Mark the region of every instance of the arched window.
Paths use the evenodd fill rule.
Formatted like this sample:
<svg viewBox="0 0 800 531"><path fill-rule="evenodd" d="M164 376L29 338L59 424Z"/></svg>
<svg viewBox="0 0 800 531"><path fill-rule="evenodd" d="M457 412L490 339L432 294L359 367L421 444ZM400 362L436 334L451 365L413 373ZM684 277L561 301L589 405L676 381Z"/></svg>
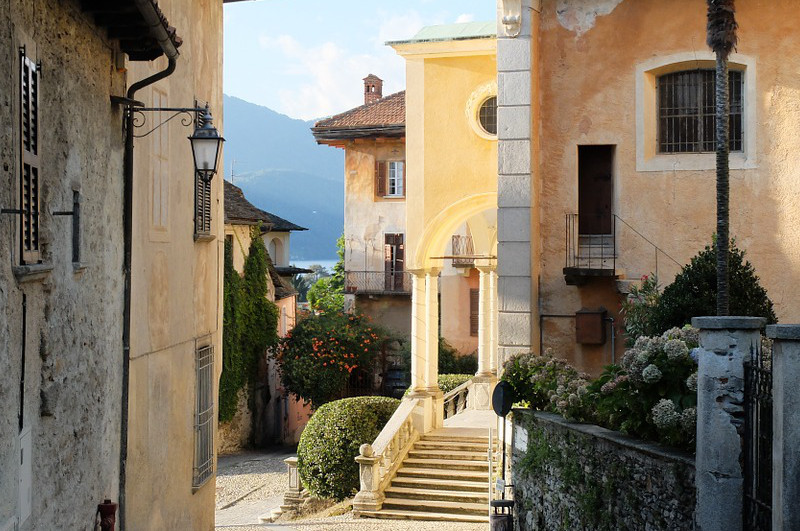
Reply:
<svg viewBox="0 0 800 531"><path fill-rule="evenodd" d="M268 252L272 261L275 266L282 266L287 264L283 264L283 243L280 238L275 237L271 240L268 247Z"/></svg>
<svg viewBox="0 0 800 531"><path fill-rule="evenodd" d="M711 69L693 69L665 74L657 77L658 127L658 153L703 153L715 151L716 104L715 87L715 71ZM735 152L743 152L744 136L742 117L743 113L743 71L731 70L729 74L730 119L730 151Z"/></svg>

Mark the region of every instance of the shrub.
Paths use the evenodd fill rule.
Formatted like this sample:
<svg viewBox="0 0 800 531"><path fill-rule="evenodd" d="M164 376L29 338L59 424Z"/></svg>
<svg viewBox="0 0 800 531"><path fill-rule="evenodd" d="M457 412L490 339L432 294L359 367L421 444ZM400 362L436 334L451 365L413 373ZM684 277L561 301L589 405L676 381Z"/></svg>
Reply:
<svg viewBox="0 0 800 531"><path fill-rule="evenodd" d="M325 403L340 397L352 373L356 370L371 374L374 362L380 353L384 339L381 331L371 326L363 316L345 314L340 312L327 312L317 315L312 315L302 320L280 341L276 357L280 365L282 384L286 389L302 398L316 409Z"/></svg>
<svg viewBox="0 0 800 531"><path fill-rule="evenodd" d="M654 329L655 322L654 313L660 298L656 275L644 275L639 286L633 285L628 295L622 303L621 309L628 346L632 346L636 339L641 336L657 335L658 331Z"/></svg>
<svg viewBox="0 0 800 531"><path fill-rule="evenodd" d="M712 246L707 246L685 266L672 283L665 288L655 308L650 333L661 333L674 327L681 327L690 323L692 316L716 315L716 243ZM766 317L768 324L777 322L772 303L761 284L752 265L744 259L745 252L738 249L732 240L729 253L730 303L730 315Z"/></svg>
<svg viewBox="0 0 800 531"><path fill-rule="evenodd" d="M302 483L311 494L317 497L343 499L355 493L359 487L358 466L354 459L359 453L359 447L365 443L372 443L401 402L396 399L385 397L356 397L334 401L321 406L312 416L301 435L297 451L299 472Z"/></svg>
<svg viewBox="0 0 800 531"><path fill-rule="evenodd" d="M306 295L311 308L318 311L331 313L344 311L344 297L342 291L334 288L334 281L333 277L324 277L317 280L308 290Z"/></svg>
<svg viewBox="0 0 800 531"><path fill-rule="evenodd" d="M224 250L224 280L223 303L223 366L219 386L219 421L228 421L232 419L236 412L238 404L238 393L246 381L240 344L241 310L241 278L233 267L232 252L232 243L226 240Z"/></svg>
<svg viewBox="0 0 800 531"><path fill-rule="evenodd" d="M446 394L466 382L473 378L474 374L438 374L438 385L442 392Z"/></svg>
<svg viewBox="0 0 800 531"><path fill-rule="evenodd" d="M478 362L476 352L468 354L462 355L453 347L449 344L445 338L439 336L438 351L438 370L439 374L476 374ZM407 341L403 343L403 349L401 353L401 367L405 372L410 373L411 363L411 343Z"/></svg>

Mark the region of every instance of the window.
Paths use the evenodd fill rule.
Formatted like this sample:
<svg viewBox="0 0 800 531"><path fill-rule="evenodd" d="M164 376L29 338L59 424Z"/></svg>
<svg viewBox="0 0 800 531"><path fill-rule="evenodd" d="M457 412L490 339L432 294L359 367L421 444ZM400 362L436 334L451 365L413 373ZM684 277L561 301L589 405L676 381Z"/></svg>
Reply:
<svg viewBox="0 0 800 531"><path fill-rule="evenodd" d="M481 105L478 112L478 119L481 126L485 132L491 135L497 135L497 96L492 96L485 100Z"/></svg>
<svg viewBox="0 0 800 531"><path fill-rule="evenodd" d="M195 172L194 180L195 182L195 223L194 234L195 240L200 239L206 239L211 236L212 208L211 185L211 181L204 181L200 176L200 172ZM195 120L195 128L203 127L204 122L203 117L199 112ZM195 107L198 108L202 103L195 101Z"/></svg>
<svg viewBox="0 0 800 531"><path fill-rule="evenodd" d="M384 255L384 289L389 292L404 291L404 234L388 233L385 234Z"/></svg>
<svg viewBox="0 0 800 531"><path fill-rule="evenodd" d="M715 151L715 128L716 124L715 105L715 71L710 69L698 69L670 73L658 77L658 149L660 153L702 153ZM730 120L730 151L735 152L743 152L743 130L742 117L743 73L739 71L729 71Z"/></svg>
<svg viewBox="0 0 800 531"><path fill-rule="evenodd" d="M470 289L469 314L470 336L475 337L479 336L479 289Z"/></svg>
<svg viewBox="0 0 800 531"><path fill-rule="evenodd" d="M19 196L20 224L20 258L22 264L38 263L40 259L40 175L39 138L40 122L39 118L40 68L35 61L26 55L26 49L23 45L20 49L20 115L20 175Z"/></svg>
<svg viewBox="0 0 800 531"><path fill-rule="evenodd" d="M403 161L375 161L375 185L376 195L379 197L397 198L404 197L405 185L405 173Z"/></svg>
<svg viewBox="0 0 800 531"><path fill-rule="evenodd" d="M197 348L195 361L196 381L195 441L193 475L193 488L198 489L212 476L214 468L214 451L213 430L214 426L213 375L214 363L213 346L209 345Z"/></svg>

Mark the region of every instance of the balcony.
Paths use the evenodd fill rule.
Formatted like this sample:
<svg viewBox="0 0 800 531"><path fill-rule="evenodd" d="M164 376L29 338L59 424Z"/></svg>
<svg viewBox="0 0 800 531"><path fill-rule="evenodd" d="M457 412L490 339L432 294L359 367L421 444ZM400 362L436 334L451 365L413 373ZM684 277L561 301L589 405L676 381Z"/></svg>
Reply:
<svg viewBox="0 0 800 531"><path fill-rule="evenodd" d="M351 294L370 295L410 295L412 282L410 273L406 272L351 271L345 272L345 293Z"/></svg>
<svg viewBox="0 0 800 531"><path fill-rule="evenodd" d="M471 258L475 253L472 238L470 235L463 236L459 235L453 235L451 244L452 246L452 255L456 257L452 259L452 265L456 268L469 268L474 267L475 258Z"/></svg>
<svg viewBox="0 0 800 531"><path fill-rule="evenodd" d="M566 214L566 262L563 271L567 285L582 285L587 283L590 279L602 277L618 278L621 274L616 267L617 252L616 245L616 216L611 216L606 224L610 225L608 233L585 233L578 214ZM602 224L592 219L587 225L593 227L602 226Z"/></svg>

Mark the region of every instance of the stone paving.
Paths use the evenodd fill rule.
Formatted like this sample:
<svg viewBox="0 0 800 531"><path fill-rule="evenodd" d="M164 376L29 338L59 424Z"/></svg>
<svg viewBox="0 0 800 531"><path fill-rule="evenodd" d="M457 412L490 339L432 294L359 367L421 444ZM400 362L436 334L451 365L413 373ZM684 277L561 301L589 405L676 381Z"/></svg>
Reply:
<svg viewBox="0 0 800 531"><path fill-rule="evenodd" d="M274 524L262 524L259 519L260 515L268 514L281 503L286 485L286 466L282 461L293 454L286 449L278 448L270 451L258 452L245 452L219 457L217 478L216 531L364 531L376 530L409 531L485 531L489 524L473 524L391 520L355 519L351 513L325 518L299 520Z"/></svg>

